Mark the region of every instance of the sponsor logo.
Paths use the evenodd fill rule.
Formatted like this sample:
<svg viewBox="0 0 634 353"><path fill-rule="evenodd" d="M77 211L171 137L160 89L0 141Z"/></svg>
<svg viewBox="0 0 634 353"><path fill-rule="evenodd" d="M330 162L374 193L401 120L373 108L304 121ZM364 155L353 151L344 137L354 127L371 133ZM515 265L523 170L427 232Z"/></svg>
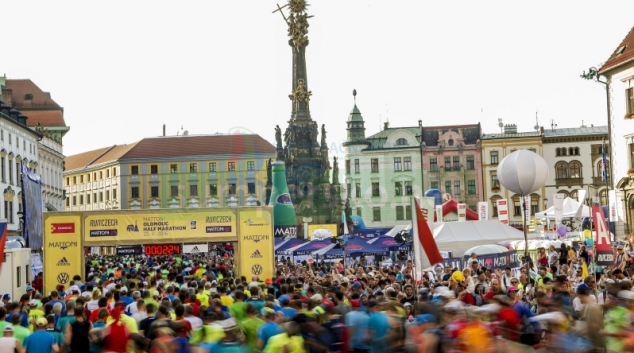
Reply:
<svg viewBox="0 0 634 353"><path fill-rule="evenodd" d="M613 254L598 254L597 257L597 262L614 262L614 259Z"/></svg>
<svg viewBox="0 0 634 353"><path fill-rule="evenodd" d="M209 224L212 223L228 223L232 221L232 217L230 216L207 216L205 220L205 223Z"/></svg>
<svg viewBox="0 0 634 353"><path fill-rule="evenodd" d="M66 258L67 257L64 257L58 261L56 265L57 266L70 266L70 264Z"/></svg>
<svg viewBox="0 0 634 353"><path fill-rule="evenodd" d="M493 264L493 259L489 258L487 258L486 260L485 258L484 264L485 262L485 267L486 267L490 268Z"/></svg>
<svg viewBox="0 0 634 353"><path fill-rule="evenodd" d="M75 242L49 242L48 245L49 247L54 248L58 248L62 250L64 250L71 247L77 247L79 243Z"/></svg>
<svg viewBox="0 0 634 353"><path fill-rule="evenodd" d="M294 226L279 226L275 227L275 237L279 237L281 236L285 237L290 235L291 236L297 235L296 234L296 227Z"/></svg>
<svg viewBox="0 0 634 353"><path fill-rule="evenodd" d="M381 243L385 245L389 244L393 244L397 243L393 240L387 240L385 241L384 241Z"/></svg>
<svg viewBox="0 0 634 353"><path fill-rule="evenodd" d="M62 272L57 276L57 280L59 284L65 284L69 281L69 277L68 273Z"/></svg>
<svg viewBox="0 0 634 353"><path fill-rule="evenodd" d="M197 228L197 221L193 220L194 221L190 221L190 230L196 230Z"/></svg>
<svg viewBox="0 0 634 353"><path fill-rule="evenodd" d="M195 253L200 252L200 249L199 251L198 246L194 246L190 251L190 252Z"/></svg>
<svg viewBox="0 0 634 353"><path fill-rule="evenodd" d="M117 255L136 254L140 254L142 249L139 247L131 247L129 248L118 248L116 249L116 253Z"/></svg>
<svg viewBox="0 0 634 353"><path fill-rule="evenodd" d="M110 230L92 230L89 232L89 236L92 237L114 236L117 236L117 231L116 229L112 229Z"/></svg>
<svg viewBox="0 0 634 353"><path fill-rule="evenodd" d="M257 243L263 240L269 240L271 236L267 235L245 235L244 237L243 235L243 240L248 240Z"/></svg>
<svg viewBox="0 0 634 353"><path fill-rule="evenodd" d="M263 255L258 251L260 250L257 250L249 257L254 258L263 258Z"/></svg>
<svg viewBox="0 0 634 353"><path fill-rule="evenodd" d="M257 264L256 264L254 265L253 265L251 270L254 275L260 275L262 273L263 269L261 265Z"/></svg>
<svg viewBox="0 0 634 353"><path fill-rule="evenodd" d="M286 205L292 205L292 200L289 194L287 193L283 193L285 194L280 194L276 199L276 203Z"/></svg>
<svg viewBox="0 0 634 353"><path fill-rule="evenodd" d="M327 246L327 244L314 244L310 246L313 248L321 248Z"/></svg>
<svg viewBox="0 0 634 353"><path fill-rule="evenodd" d="M51 226L51 233L55 234L64 233L74 233L75 231L75 224L73 223L52 223Z"/></svg>
<svg viewBox="0 0 634 353"><path fill-rule="evenodd" d="M231 232L231 226L206 226L206 233L216 233Z"/></svg>
<svg viewBox="0 0 634 353"><path fill-rule="evenodd" d="M114 227L118 226L118 222L117 219L96 219L94 220L90 220L89 225L90 223L90 227Z"/></svg>
<svg viewBox="0 0 634 353"><path fill-rule="evenodd" d="M267 226L268 224L262 221L254 222L253 220L249 219L243 222L243 223L249 226Z"/></svg>
<svg viewBox="0 0 634 353"><path fill-rule="evenodd" d="M345 250L350 250L363 249L363 246L359 245L350 245L345 247Z"/></svg>
<svg viewBox="0 0 634 353"><path fill-rule="evenodd" d="M129 232L139 232L139 230L136 222L136 220L134 225L131 225L131 224L127 226L126 230Z"/></svg>

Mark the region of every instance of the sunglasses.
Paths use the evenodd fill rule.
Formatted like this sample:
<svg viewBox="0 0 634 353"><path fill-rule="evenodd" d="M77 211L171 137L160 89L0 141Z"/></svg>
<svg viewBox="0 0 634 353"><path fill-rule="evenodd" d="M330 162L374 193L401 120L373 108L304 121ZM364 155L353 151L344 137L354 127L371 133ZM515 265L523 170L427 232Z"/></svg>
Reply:
<svg viewBox="0 0 634 353"><path fill-rule="evenodd" d="M623 251L623 249L616 249L619 251Z"/></svg>
<svg viewBox="0 0 634 353"><path fill-rule="evenodd" d="M517 281L511 281L512 285L513 283L517 284L519 282Z"/></svg>

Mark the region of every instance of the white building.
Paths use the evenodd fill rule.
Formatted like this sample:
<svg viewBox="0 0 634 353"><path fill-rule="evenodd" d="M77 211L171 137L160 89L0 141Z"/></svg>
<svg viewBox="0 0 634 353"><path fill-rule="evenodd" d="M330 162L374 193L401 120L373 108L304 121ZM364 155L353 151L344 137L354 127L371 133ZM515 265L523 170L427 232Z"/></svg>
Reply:
<svg viewBox="0 0 634 353"><path fill-rule="evenodd" d="M627 35L605 63L599 70L598 74L606 78L608 93L608 104L610 108L611 161L610 184L616 189L617 221L615 227L616 237L621 238L627 234L631 234L634 230L634 159L632 155L634 151L634 114L634 27Z"/></svg>

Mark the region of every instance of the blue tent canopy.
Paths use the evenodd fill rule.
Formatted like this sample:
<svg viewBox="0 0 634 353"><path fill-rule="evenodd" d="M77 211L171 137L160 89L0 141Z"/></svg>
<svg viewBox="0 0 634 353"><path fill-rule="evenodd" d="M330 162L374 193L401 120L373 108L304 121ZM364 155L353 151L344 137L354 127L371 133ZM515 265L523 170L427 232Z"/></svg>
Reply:
<svg viewBox="0 0 634 353"><path fill-rule="evenodd" d="M276 244L275 251L275 255L287 255L286 251L290 250L292 248L300 245L305 243L303 240L295 238L290 238L278 244Z"/></svg>
<svg viewBox="0 0 634 353"><path fill-rule="evenodd" d="M331 240L332 239L328 238L324 240L317 240L306 243L295 248L293 248L292 253L293 256L298 256L309 255L318 250L331 244Z"/></svg>
<svg viewBox="0 0 634 353"><path fill-rule="evenodd" d="M370 239L357 238L365 241L360 241L355 239L349 240L348 244L344 248L346 256L353 257L374 255L375 256L389 256L389 250L374 244L366 243Z"/></svg>
<svg viewBox="0 0 634 353"><path fill-rule="evenodd" d="M381 236L370 241L370 243L386 249L390 251L411 251L412 247L412 243L399 243L395 241L393 237L387 236Z"/></svg>

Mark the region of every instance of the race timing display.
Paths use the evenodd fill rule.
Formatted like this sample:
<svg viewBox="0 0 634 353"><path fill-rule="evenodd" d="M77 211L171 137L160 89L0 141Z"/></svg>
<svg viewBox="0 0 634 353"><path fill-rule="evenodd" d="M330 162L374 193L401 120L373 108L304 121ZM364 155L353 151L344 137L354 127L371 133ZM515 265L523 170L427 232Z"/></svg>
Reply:
<svg viewBox="0 0 634 353"><path fill-rule="evenodd" d="M182 253L182 244L157 244L155 245L144 245L144 255L178 255Z"/></svg>

